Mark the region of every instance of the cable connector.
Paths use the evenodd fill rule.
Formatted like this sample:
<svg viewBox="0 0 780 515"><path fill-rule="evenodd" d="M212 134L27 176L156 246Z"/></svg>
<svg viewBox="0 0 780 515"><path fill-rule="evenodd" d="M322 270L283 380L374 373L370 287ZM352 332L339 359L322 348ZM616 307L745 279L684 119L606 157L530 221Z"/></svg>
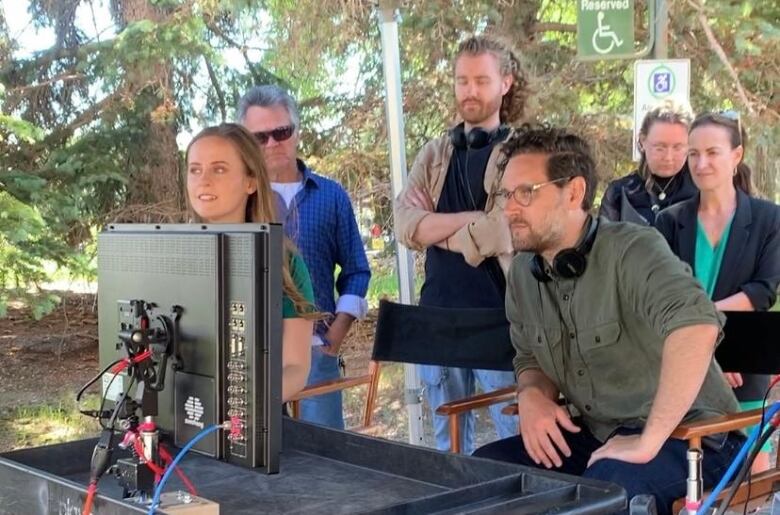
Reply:
<svg viewBox="0 0 780 515"><path fill-rule="evenodd" d="M225 430L226 431L231 431L232 429L232 423L230 420L226 420L220 424L221 429Z"/></svg>
<svg viewBox="0 0 780 515"><path fill-rule="evenodd" d="M102 432L100 439L94 449L90 466L90 481L97 482L103 475L110 466L113 449L113 441L114 433L112 429L107 429Z"/></svg>

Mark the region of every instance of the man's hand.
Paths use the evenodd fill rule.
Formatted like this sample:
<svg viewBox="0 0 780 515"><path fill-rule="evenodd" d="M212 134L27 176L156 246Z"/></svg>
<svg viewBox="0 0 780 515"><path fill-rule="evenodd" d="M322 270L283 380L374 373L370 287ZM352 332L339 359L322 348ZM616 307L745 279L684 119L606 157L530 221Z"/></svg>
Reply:
<svg viewBox="0 0 780 515"><path fill-rule="evenodd" d="M402 201L410 206L430 212L434 212L435 208L431 197L427 191L423 189L415 187L410 187L403 198Z"/></svg>
<svg viewBox="0 0 780 515"><path fill-rule="evenodd" d="M330 345L324 345L321 349L323 353L332 356L338 356L339 354L340 348L355 318L344 312L338 313L330 325L328 330L324 335Z"/></svg>
<svg viewBox="0 0 780 515"><path fill-rule="evenodd" d="M602 446L592 453L587 465L589 467L597 461L608 458L630 463L644 464L650 461L656 456L660 449L649 444L642 437L642 435L616 435L611 438Z"/></svg>
<svg viewBox="0 0 780 515"><path fill-rule="evenodd" d="M520 419L520 431L526 451L537 465L542 464L547 468L561 467L563 462L559 452L567 457L571 456L571 451L565 440L560 428L576 433L581 429L573 423L566 409L549 398L536 388L530 387L521 390L517 396Z"/></svg>
<svg viewBox="0 0 780 515"><path fill-rule="evenodd" d="M743 385L743 379L741 373L733 372L724 372L724 376L728 384L733 388L737 388Z"/></svg>

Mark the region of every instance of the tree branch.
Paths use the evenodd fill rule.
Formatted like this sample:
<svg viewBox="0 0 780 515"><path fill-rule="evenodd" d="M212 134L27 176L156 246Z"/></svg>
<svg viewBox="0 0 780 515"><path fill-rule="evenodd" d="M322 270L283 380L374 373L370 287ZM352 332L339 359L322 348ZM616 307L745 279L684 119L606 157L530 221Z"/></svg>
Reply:
<svg viewBox="0 0 780 515"><path fill-rule="evenodd" d="M8 90L9 93L19 93L23 95L30 91L46 87L60 81L65 82L82 79L86 78L84 74L78 73L63 73L51 78L52 79L36 84L32 85L15 87Z"/></svg>
<svg viewBox="0 0 780 515"><path fill-rule="evenodd" d="M99 116L106 107L113 102L121 98L123 94L123 90L117 90L112 93L83 111L72 121L67 125L54 130L51 135L44 139L42 144L46 145L50 144L52 140L57 140L61 141L67 138L79 128L89 123Z"/></svg>
<svg viewBox="0 0 780 515"><path fill-rule="evenodd" d="M61 48L54 47L36 54L34 58L8 61L8 64L0 69L0 80L8 84L14 84L13 77L23 76L30 70L38 70L46 68L52 63L61 59L77 57L99 52L106 49L110 49L113 45L113 40L109 40L83 44L75 47Z"/></svg>
<svg viewBox="0 0 780 515"><path fill-rule="evenodd" d="M204 55L203 57L205 62L208 74L216 93L218 99L218 103L221 115L221 121L225 122L227 119L226 107L225 98L220 86L219 82L214 71L213 67L208 58Z"/></svg>
<svg viewBox="0 0 780 515"><path fill-rule="evenodd" d="M688 0L688 2L697 12L697 18L703 30L712 49L718 57L725 68L734 81L740 99L749 113L753 114L754 110L743 87L736 71L729 61L725 52L715 36L708 22L703 6L695 0Z"/></svg>

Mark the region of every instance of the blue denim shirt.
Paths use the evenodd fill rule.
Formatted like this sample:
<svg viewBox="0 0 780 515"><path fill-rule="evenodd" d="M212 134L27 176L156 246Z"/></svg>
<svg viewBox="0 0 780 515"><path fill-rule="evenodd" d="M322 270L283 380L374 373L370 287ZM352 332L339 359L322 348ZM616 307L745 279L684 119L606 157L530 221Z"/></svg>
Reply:
<svg viewBox="0 0 780 515"><path fill-rule="evenodd" d="M288 209L284 207L284 203L279 196L280 219L283 223L285 233L299 248L310 273L313 285L316 308L320 311L328 313L346 312L359 319L364 317L367 310L366 295L371 274L351 203L347 193L338 182L314 173L299 159L298 167L303 177L303 188L295 195ZM323 324L318 324L317 333L322 335L326 330ZM336 264L340 267L339 275L335 277ZM337 304L334 290L338 292L339 298Z"/></svg>

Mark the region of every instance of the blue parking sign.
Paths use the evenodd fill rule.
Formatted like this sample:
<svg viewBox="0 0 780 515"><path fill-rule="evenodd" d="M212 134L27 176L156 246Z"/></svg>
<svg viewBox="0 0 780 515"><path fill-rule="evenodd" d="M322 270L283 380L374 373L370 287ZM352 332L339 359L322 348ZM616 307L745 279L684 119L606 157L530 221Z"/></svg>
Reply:
<svg viewBox="0 0 780 515"><path fill-rule="evenodd" d="M671 73L664 71L662 72L656 72L653 76L653 92L657 94L660 93L669 93L671 89Z"/></svg>
<svg viewBox="0 0 780 515"><path fill-rule="evenodd" d="M658 100L662 99L674 93L676 86L676 79L673 70L663 64L654 68L649 75L647 84L649 93Z"/></svg>

